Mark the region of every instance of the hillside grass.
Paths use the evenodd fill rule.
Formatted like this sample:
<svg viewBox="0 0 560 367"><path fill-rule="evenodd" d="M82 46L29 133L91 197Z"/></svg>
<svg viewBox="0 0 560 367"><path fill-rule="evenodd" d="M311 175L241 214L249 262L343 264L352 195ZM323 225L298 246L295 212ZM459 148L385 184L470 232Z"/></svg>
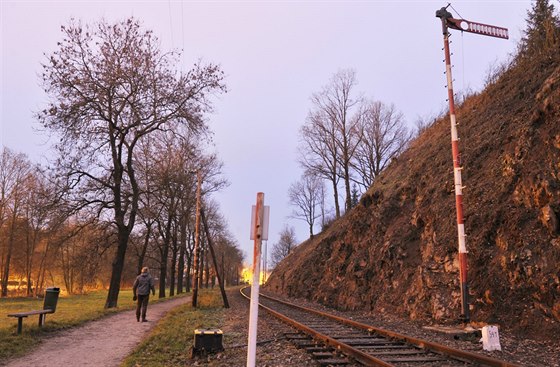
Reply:
<svg viewBox="0 0 560 367"><path fill-rule="evenodd" d="M41 329L38 325L38 314L23 319L23 333L17 336L17 318L7 317L7 314L42 309L43 299L27 298L22 297L0 299L0 362L4 361L9 358L16 357L27 353L34 349L41 341L53 332L81 325L88 321L95 320L110 314L135 308L135 303L132 299L132 289L124 289L119 292L118 308L104 309L107 294L107 290L93 291L84 295L72 295L59 297L55 314L46 314L46 323ZM150 302L164 301L170 298L158 299L154 297ZM185 293L181 295L189 295Z"/></svg>
<svg viewBox="0 0 560 367"><path fill-rule="evenodd" d="M190 353L194 340L194 329L200 329L219 328L223 323L225 311L219 289L206 290L198 295L198 309L193 309L190 303L178 307L168 313L164 318L159 321L150 334L123 362L120 367L131 367L140 366L144 367L183 366L190 365ZM223 337L227 342L227 335Z"/></svg>

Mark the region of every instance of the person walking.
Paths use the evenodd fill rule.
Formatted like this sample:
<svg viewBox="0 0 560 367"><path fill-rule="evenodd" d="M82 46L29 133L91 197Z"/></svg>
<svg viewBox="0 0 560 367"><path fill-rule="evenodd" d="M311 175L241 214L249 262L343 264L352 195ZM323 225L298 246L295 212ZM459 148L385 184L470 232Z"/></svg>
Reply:
<svg viewBox="0 0 560 367"><path fill-rule="evenodd" d="M147 322L146 315L149 298L150 289L152 291L152 295L155 295L155 290L153 277L149 273L148 267L142 267L141 274L136 277L133 286L133 300L137 301L136 316L138 323L140 320L140 316L142 316L142 322Z"/></svg>

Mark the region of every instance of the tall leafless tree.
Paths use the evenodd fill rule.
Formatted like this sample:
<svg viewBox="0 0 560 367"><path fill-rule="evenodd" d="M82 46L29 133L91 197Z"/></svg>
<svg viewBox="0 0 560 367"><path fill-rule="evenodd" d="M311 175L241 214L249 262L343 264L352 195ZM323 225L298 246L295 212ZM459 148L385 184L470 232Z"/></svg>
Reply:
<svg viewBox="0 0 560 367"><path fill-rule="evenodd" d="M334 125L329 120L324 113L315 111L310 113L307 118L306 124L301 128L300 133L302 141L299 152L299 161L302 167L307 171L325 179L332 185L336 218L340 217L340 210L338 186L340 178L339 151L336 142L336 138Z"/></svg>
<svg viewBox="0 0 560 367"><path fill-rule="evenodd" d="M295 230L293 227L285 225L281 231L279 241L273 245L270 257L271 267L273 268L285 258L297 245L297 240L295 234Z"/></svg>
<svg viewBox="0 0 560 367"><path fill-rule="evenodd" d="M35 272L33 294L34 297L42 293L45 283L47 271L54 267L56 257L55 254L60 244L67 240L78 232L79 228L74 231L66 231L65 229L73 212L72 208L67 203L61 199L60 194L56 188L61 185L56 184L57 177L52 177L51 172L46 170L42 170L43 176L41 180L41 187L39 190L39 202L33 205L39 205L41 209L35 208L36 214L32 214L36 218L32 220L33 226L41 233L36 237L41 237L38 258L32 270ZM41 217L46 214L46 218Z"/></svg>
<svg viewBox="0 0 560 367"><path fill-rule="evenodd" d="M173 70L178 60L173 53L165 53L160 50L158 41L151 31L144 31L137 20L132 18L113 24L103 21L93 26L83 26L75 21L61 28L64 36L56 50L47 57L42 77L44 89L51 99L49 105L37 115L44 128L54 133L60 142L57 146L60 153L56 168L67 177L67 185L72 189L79 206L95 205L100 214L108 210L112 214L118 238L105 308L116 308L129 237L136 221L140 189L136 176L135 149L142 139L158 130L173 130L178 126L188 126L192 131L205 132L204 113L210 110L210 95L224 90L223 74L217 65L197 66L185 74Z"/></svg>
<svg viewBox="0 0 560 367"><path fill-rule="evenodd" d="M139 145L143 148L136 153L136 159L140 164L137 173L143 190L140 196L139 214L143 227L144 241L136 241L135 248L139 263L150 254L149 248L154 249L157 254L154 259L159 269L159 297L166 297L165 290L169 288L169 294L174 296L176 284L178 292L182 292L185 261L189 269L192 256L189 241L192 237L192 232L196 203L197 175L203 179L202 195L207 196L228 184L222 174L222 164L215 154L206 154L203 140L187 131L158 132ZM200 272L205 274L208 281L210 272ZM204 265L208 266L208 262L204 259Z"/></svg>
<svg viewBox="0 0 560 367"><path fill-rule="evenodd" d="M296 219L304 220L308 224L309 228L310 238L312 238L314 234L313 230L315 222L323 214L321 210L324 203L324 184L321 179L308 172L306 172L299 181L294 182L289 188L288 193L289 201L295 208L292 212L291 216Z"/></svg>
<svg viewBox="0 0 560 367"><path fill-rule="evenodd" d="M336 217L340 217L340 208L338 200L338 179L342 178L344 184L345 198L345 209L349 210L351 206L351 161L361 139L359 125L359 111L356 111L362 98L352 96L357 83L355 70L347 69L338 72L333 76L328 84L319 92L312 95L311 99L313 107L308 116L306 123L301 130L302 145L300 151L300 163L307 170L330 181L333 187Z"/></svg>
<svg viewBox="0 0 560 367"><path fill-rule="evenodd" d="M1 296L5 298L8 294L8 282L10 274L10 267L16 239L16 230L20 213L23 205L26 181L28 180L31 170L31 164L28 159L24 154L14 152L9 149L4 147L0 157L0 229L6 228L7 236L1 245L2 254L1 258L2 264L1 291Z"/></svg>
<svg viewBox="0 0 560 367"><path fill-rule="evenodd" d="M43 238L47 231L49 218L56 204L56 200L54 196L55 190L50 186L48 181L38 167L35 167L30 173L27 178L23 203L23 214L26 224L26 231L24 253L25 261L24 268L24 272L27 283L27 295L30 296L33 291L32 280L37 250Z"/></svg>
<svg viewBox="0 0 560 367"><path fill-rule="evenodd" d="M357 174L356 183L360 184L366 190L370 187L374 180L390 161L401 153L406 147L412 137L412 132L406 127L403 115L392 105L388 106L379 101L371 101L363 105L360 121L360 127L362 138L360 142L357 146L352 161L352 167Z"/></svg>
<svg viewBox="0 0 560 367"><path fill-rule="evenodd" d="M56 254L57 264L63 279L66 290L69 294L81 294L89 288L97 289L98 281L106 271L105 266L110 263L106 253L113 239L107 224L99 221L95 217L87 218L83 218L88 214L82 213L84 217L76 218L65 228L66 232L66 240L59 243L56 249Z"/></svg>
<svg viewBox="0 0 560 367"><path fill-rule="evenodd" d="M139 202L137 218L138 218L135 228L135 236L131 242L133 250L137 260L136 274L140 274L142 269L145 265L146 257L148 253L148 249L151 244L155 226L155 222L160 215L163 208L155 203L156 184L158 176L156 169L158 164L154 164L154 157L157 156L154 142L156 137L150 136L139 142L137 150L135 151L136 171L136 175L139 185L142 189L139 198Z"/></svg>

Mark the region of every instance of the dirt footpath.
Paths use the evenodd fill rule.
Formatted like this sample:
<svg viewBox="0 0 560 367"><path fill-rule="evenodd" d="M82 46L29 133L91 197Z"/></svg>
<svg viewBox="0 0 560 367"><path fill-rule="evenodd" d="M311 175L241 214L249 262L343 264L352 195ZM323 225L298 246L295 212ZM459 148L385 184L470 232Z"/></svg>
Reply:
<svg viewBox="0 0 560 367"><path fill-rule="evenodd" d="M32 353L23 357L8 362L7 366L14 367L23 367L94 366L118 366L122 361L148 333L161 317L170 310L175 307L190 301L190 297L181 297L158 303L151 303L148 308L147 318L149 322L136 322L135 310L121 312L67 331L60 332L49 338L45 338L41 345Z"/></svg>

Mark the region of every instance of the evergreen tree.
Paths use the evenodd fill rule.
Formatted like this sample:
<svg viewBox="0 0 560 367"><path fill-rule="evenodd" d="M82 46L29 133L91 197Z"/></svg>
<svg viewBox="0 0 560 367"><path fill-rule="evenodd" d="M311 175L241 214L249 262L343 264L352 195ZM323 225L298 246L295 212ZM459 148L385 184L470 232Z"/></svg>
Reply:
<svg viewBox="0 0 560 367"><path fill-rule="evenodd" d="M536 0L527 15L527 26L520 44L520 52L521 56L531 57L549 57L558 53L560 45L560 20L555 14L555 7L547 0Z"/></svg>
<svg viewBox="0 0 560 367"><path fill-rule="evenodd" d="M351 207L355 207L358 204L359 200L359 193L357 185L354 183L352 187L351 196Z"/></svg>

